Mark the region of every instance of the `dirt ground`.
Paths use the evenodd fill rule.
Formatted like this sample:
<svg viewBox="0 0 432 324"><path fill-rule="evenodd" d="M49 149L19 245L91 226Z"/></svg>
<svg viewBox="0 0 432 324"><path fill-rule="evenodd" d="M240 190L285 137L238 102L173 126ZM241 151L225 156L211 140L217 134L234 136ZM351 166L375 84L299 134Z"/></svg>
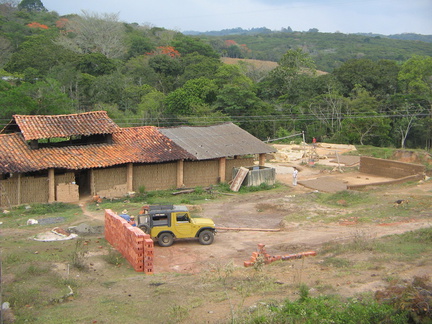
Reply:
<svg viewBox="0 0 432 324"><path fill-rule="evenodd" d="M342 153L353 148L341 146L319 149L319 164L325 168L306 163L297 147L284 147L285 153L267 164L276 168L277 181L283 184L277 189L246 194L225 195L225 199L208 202L200 206L199 216L213 218L217 227L262 229L257 231L218 230L213 244L208 246L201 245L195 240L176 241L171 247L164 248L155 243L154 276L146 276L140 273L132 276L117 275L115 282L110 279L110 271L118 271L100 259L101 255L108 252L99 248L99 238L89 238L91 245L97 246L89 257L92 269L88 274L78 273L79 278L88 280L89 284L80 288L80 298L75 301L83 313L91 311L86 308L97 295L104 300L99 305L110 307L110 300L122 299L129 306L132 300L143 298L149 303L154 299L154 304L149 304L162 313L181 311L182 301L196 300L196 305L188 306L188 315L172 322L180 323L226 323L228 319L233 317L233 309L252 307L263 299L296 298L295 292L300 282L311 287L311 292L326 288L320 292L351 296L363 292L373 292L386 286L386 278L394 277L410 279L414 276L429 276L432 272L432 260L399 261L369 265L359 269L352 267L348 271L327 265L321 252L326 243L341 243L350 242L359 238L366 240L432 226L432 209L422 209L409 219L393 218L360 222L350 216L352 209L339 206L332 208L314 202L317 190L302 185L302 181L319 180L330 193L342 183L370 183L384 179L362 174L356 170L355 160L346 160L352 167L348 170L341 161L345 158L335 159L335 152ZM215 291L208 301L205 292L195 290L196 280L212 280L212 276L223 275L228 264L242 270L245 263L258 248L258 244L264 244L268 253L277 256L309 251L317 252L316 256L264 266L280 289L265 295L225 290L221 287L220 298ZM383 186L373 191L382 206L393 208L396 200L414 200L432 196L432 179L408 185ZM104 224L104 210L90 211L82 204L83 213L90 223L98 225ZM363 252L354 254L351 261L358 265L369 264L373 253ZM298 186L292 186L292 171L294 166L299 169ZM185 296L173 301L175 289L184 292ZM91 313L101 323L112 323L103 316ZM69 271L65 264L59 264L57 271L64 273ZM374 206L369 207L373 215ZM110 289L112 283L116 289ZM168 298L162 304L162 298ZM204 284L200 281L198 287Z"/></svg>
<svg viewBox="0 0 432 324"><path fill-rule="evenodd" d="M281 189L231 197L221 202L210 202L203 205L199 216L211 218L215 221L217 227L230 228L247 228L262 229L262 231L218 230L214 243L210 247L201 245L194 240L177 241L169 248L161 248L155 242L155 251L154 270L155 274L174 272L181 273L197 273L207 268L212 261L219 260L231 261L237 266L242 266L256 249L259 243L265 244L268 252L273 255L283 255L316 249L328 242L342 242L351 240L359 233L366 233L371 238L400 233L407 231L430 226L431 222L430 214L424 219L420 218L404 222L396 222L383 227L379 224L363 224L351 223L347 215L341 214L339 222L289 222L283 220L287 215L300 211L296 201L303 196L313 194L318 190L301 185L302 181L313 179L323 183L329 193L339 188L334 183L372 183L386 180L386 178L363 174L356 171L343 172L345 164L337 163L335 153L341 154L356 148L348 145L335 145L316 148L321 158L317 163L330 167L328 171L304 163L300 146L278 146L279 151L287 153L285 158L268 163L267 165L276 168L276 180L284 185ZM393 187L385 187L381 193L386 203L391 204L398 199L406 199L415 195L432 195L432 180L409 188ZM292 171L294 166L299 169L299 183L296 187L292 185ZM303 212L320 215L315 205L309 204L306 210L302 204ZM98 220L103 220L103 214L85 212L88 216ZM264 229L281 230L275 233Z"/></svg>
<svg viewBox="0 0 432 324"><path fill-rule="evenodd" d="M162 248L155 244L155 274L171 273L188 274L198 274L212 267L220 267L230 262L239 268L249 259L252 253L258 250L258 244L264 244L268 253L272 255L283 255L316 250L317 256L294 261L288 261L284 266L272 269L272 274L280 284L303 282L312 287L326 284L334 288L332 292L345 296L353 296L358 293L378 291L386 286L386 277L410 278L428 276L432 273L432 263L428 261L415 264L405 263L390 263L383 267L372 268L366 271L344 273L325 266L319 252L326 243L337 242L350 242L360 237L367 240L431 226L432 211L421 213L414 219L384 223L358 223L342 210L325 210L312 204L296 203L306 196L314 195L317 190L300 185L292 186L292 166L299 168L299 181L315 179L324 183L331 193L339 187L333 187L332 178L337 178L337 183L369 183L381 181L385 179L352 171L344 173L339 172L339 164L330 161L332 157L319 162L337 169L332 172L324 172L319 168L303 165L301 159L268 164L277 169L277 181L283 183L284 187L275 191L261 192L229 198L222 202L212 202L202 205L201 216L212 218L218 227L240 228L281 229L277 232L228 230L219 230L211 247L199 245L194 241L179 241L169 248ZM393 205L396 199L414 199L418 196L432 195L432 181L425 181L409 187L399 186L385 186L379 193L382 204ZM223 318L229 311L230 304L226 303L214 303L192 310L189 319L184 323L191 323L191 318ZM335 221L283 221L292 213L302 213L309 214L311 218L327 215L338 216ZM363 255L356 255L354 262L368 262L371 255L367 253ZM260 296L251 296L245 304L253 306ZM208 323L220 323L208 319ZM212 315L208 314L210 308Z"/></svg>
<svg viewBox="0 0 432 324"><path fill-rule="evenodd" d="M390 234L400 233L430 225L430 219L416 219L409 222L396 223L385 226L366 224L351 224L346 219L347 215L340 215L340 221L336 223L309 222L307 223L282 221L286 216L299 210L295 201L302 196L312 194L318 190L301 186L302 181L313 179L324 183L329 192L334 191L330 187L334 185L333 178L340 183L369 183L386 180L385 178L362 174L357 171L341 172L345 166L336 162L334 157L327 154L337 152L341 154L352 149L349 145L318 149L319 154L326 157L319 160L319 164L331 167L330 171L304 165L304 160L299 157L298 149L293 151L288 161L274 161L266 165L276 168L276 179L285 186L278 190L230 197L222 202L210 202L201 206L203 210L198 215L214 219L217 227L262 229L263 231L218 230L214 244L210 247L197 244L195 240L178 241L169 248L161 248L155 242L155 251L154 270L156 274L169 272L186 273L197 273L205 269L212 260L220 260L233 261L236 266L242 266L256 249L259 243L265 244L268 252L274 255L282 255L299 252L303 249L312 250L328 242L341 242L351 239L360 232L367 233L371 237L379 237ZM408 189L397 187L385 187L383 195L389 205L398 199L403 199L414 194L429 194L432 190L432 180ZM299 168L299 183L296 187L292 185L292 166ZM103 215L86 212L92 218L103 220ZM312 213L316 206L310 204L305 212ZM277 232L265 231L265 229L281 230Z"/></svg>
<svg viewBox="0 0 432 324"><path fill-rule="evenodd" d="M197 273L206 268L211 260L220 260L233 261L235 265L242 266L256 249L259 243L265 244L268 253L275 255L283 255L318 249L322 245L328 242L344 242L352 240L360 233L367 233L368 237L373 238L393 234L397 234L431 225L432 211L423 218L414 219L407 222L396 222L388 224L365 224L350 222L349 216L342 214L338 222L287 222L282 220L291 213L299 211L295 201L303 195L313 194L313 190L298 186L275 192L261 192L233 198L219 203L210 202L202 206L203 210L200 216L212 218L218 227L268 229L280 229L279 232L228 230L219 230L216 236L215 242L211 247L199 245L194 241L179 241L169 248L161 248L155 244L155 273L171 272L188 273ZM406 199L418 194L427 194L432 192L432 180L409 189L391 188L386 188L383 196L387 204L392 204L396 199ZM307 211L302 205L303 212L311 214L317 206L310 204ZM432 268L428 270L432 273Z"/></svg>

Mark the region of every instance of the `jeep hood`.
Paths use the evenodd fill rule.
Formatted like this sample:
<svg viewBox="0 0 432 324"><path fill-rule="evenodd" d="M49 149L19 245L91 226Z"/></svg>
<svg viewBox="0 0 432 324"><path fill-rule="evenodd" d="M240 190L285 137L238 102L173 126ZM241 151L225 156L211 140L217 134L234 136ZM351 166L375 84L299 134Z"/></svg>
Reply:
<svg viewBox="0 0 432 324"><path fill-rule="evenodd" d="M214 227L215 225L212 219L206 218L192 218L191 221L192 222L197 225L202 226L207 226Z"/></svg>

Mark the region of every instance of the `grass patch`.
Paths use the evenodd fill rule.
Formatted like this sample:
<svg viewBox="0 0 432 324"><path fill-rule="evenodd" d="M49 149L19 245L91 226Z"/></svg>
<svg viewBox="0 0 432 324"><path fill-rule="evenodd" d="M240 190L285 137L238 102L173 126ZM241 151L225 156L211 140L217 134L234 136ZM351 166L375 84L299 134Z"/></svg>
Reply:
<svg viewBox="0 0 432 324"><path fill-rule="evenodd" d="M351 155L358 155L367 156L384 159L389 159L393 156L394 152L399 149L394 148L382 147L376 147L368 145L360 145L356 146L357 151L353 151Z"/></svg>
<svg viewBox="0 0 432 324"><path fill-rule="evenodd" d="M406 261L419 259L418 258L423 255L427 256L432 253L432 227L428 227L430 228L425 228L414 231L410 231L402 234L397 235L393 235L382 238L379 245L377 245L377 251L390 254L397 255L401 255Z"/></svg>
<svg viewBox="0 0 432 324"><path fill-rule="evenodd" d="M352 191L344 190L345 191L340 191L336 193L331 194L327 193L322 193L317 195L317 202L329 205L336 206L340 206L345 208L362 204L370 203L374 203L374 198L369 195L369 193L365 192Z"/></svg>
<svg viewBox="0 0 432 324"><path fill-rule="evenodd" d="M174 195L172 194L179 191L177 189L167 190L150 191L137 194L135 197L121 200L105 200L101 203L96 203L90 204L86 207L91 211L106 209L110 209L119 214L123 209L127 209L130 215L137 215L143 205L182 205L193 204L195 205L206 202L210 200L225 199L226 197L224 193L236 194L230 190L230 185L226 183L221 183L221 184L204 188L202 187L196 187L193 192L179 195ZM272 185L268 185L264 183L258 186L252 187L241 187L238 194L245 194L253 192L272 190L281 187L279 183Z"/></svg>
<svg viewBox="0 0 432 324"><path fill-rule="evenodd" d="M341 258L333 257L329 257L324 260L323 264L327 266L332 266L338 268L347 268L351 266L351 262L349 260Z"/></svg>
<svg viewBox="0 0 432 324"><path fill-rule="evenodd" d="M3 223L1 227L6 228L14 228L14 227L26 225L29 218L40 219L51 217L58 217L59 214L64 220L56 224L59 224L72 221L73 219L82 214L81 208L77 205L61 203L54 203L50 204L37 204L21 205L8 210L8 213L0 213L0 219Z"/></svg>
<svg viewBox="0 0 432 324"><path fill-rule="evenodd" d="M326 259L325 263L338 267L338 264L344 264L336 256L347 254L366 252L372 252L384 254L378 258L372 258L369 260L376 262L388 262L392 260L398 260L407 262L417 260L421 256L429 256L432 252L432 227L421 229L415 231L411 231L403 234L387 236L379 239L376 239L363 232L356 232L353 237L352 241L343 244L339 243L331 243L324 244L320 252L322 254L331 254L332 256Z"/></svg>
<svg viewBox="0 0 432 324"><path fill-rule="evenodd" d="M121 253L116 250L110 248L108 254L103 256L103 259L109 264L116 266L121 266L124 262L125 259L124 258Z"/></svg>
<svg viewBox="0 0 432 324"><path fill-rule="evenodd" d="M309 297L301 297L296 301L292 301L286 300L284 304L279 307L272 305L267 306L265 312L260 314L260 310L254 312L246 323L333 323L337 324L354 323L407 323L408 316L406 311L397 311L389 305L381 304L370 298L359 299L353 298L345 300L332 294L331 296L321 296L313 298Z"/></svg>

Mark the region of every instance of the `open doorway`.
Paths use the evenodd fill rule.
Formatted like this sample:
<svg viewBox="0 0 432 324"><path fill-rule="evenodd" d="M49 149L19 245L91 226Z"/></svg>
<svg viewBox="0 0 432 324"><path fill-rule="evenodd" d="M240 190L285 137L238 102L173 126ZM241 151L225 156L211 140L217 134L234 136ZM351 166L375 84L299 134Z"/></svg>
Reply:
<svg viewBox="0 0 432 324"><path fill-rule="evenodd" d="M90 170L80 170L75 173L75 179L76 183L79 187L79 194L80 198L91 195L91 191L90 180L91 179L90 174Z"/></svg>

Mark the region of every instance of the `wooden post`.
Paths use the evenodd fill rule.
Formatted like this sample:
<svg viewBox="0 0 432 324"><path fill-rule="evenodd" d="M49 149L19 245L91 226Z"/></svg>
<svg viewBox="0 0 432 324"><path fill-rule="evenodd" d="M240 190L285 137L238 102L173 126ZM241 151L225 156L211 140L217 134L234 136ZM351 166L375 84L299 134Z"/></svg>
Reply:
<svg viewBox="0 0 432 324"><path fill-rule="evenodd" d="M48 170L48 180L49 190L48 203L56 202L55 201L55 173L53 168L52 168Z"/></svg>
<svg viewBox="0 0 432 324"><path fill-rule="evenodd" d="M133 163L129 163L127 166L127 190L128 192L132 192L133 190Z"/></svg>
<svg viewBox="0 0 432 324"><path fill-rule="evenodd" d="M90 169L90 175L89 173L90 179L90 185L91 195L94 196L97 194L96 191L95 184L95 180L94 169Z"/></svg>
<svg viewBox="0 0 432 324"><path fill-rule="evenodd" d="M226 181L226 157L223 157L219 159L219 178L221 183L227 182Z"/></svg>
<svg viewBox="0 0 432 324"><path fill-rule="evenodd" d="M178 160L177 163L177 188L181 188L184 187L184 160Z"/></svg>
<svg viewBox="0 0 432 324"><path fill-rule="evenodd" d="M17 204L20 205L21 205L21 173L18 173L17 186Z"/></svg>
<svg viewBox="0 0 432 324"><path fill-rule="evenodd" d="M259 166L264 166L265 164L266 158L266 154L264 153L260 154L259 155Z"/></svg>

